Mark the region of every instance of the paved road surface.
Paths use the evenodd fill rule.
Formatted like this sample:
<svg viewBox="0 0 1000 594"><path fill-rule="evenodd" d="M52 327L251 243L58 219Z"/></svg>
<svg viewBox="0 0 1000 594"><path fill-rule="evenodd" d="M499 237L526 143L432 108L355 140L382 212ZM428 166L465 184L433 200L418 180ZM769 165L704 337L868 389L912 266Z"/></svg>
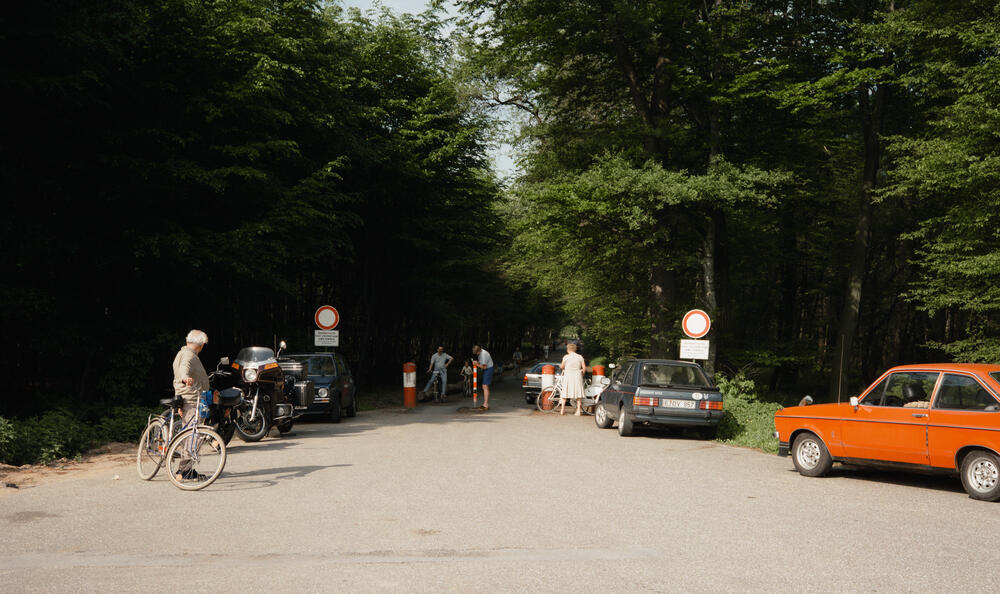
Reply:
<svg viewBox="0 0 1000 594"><path fill-rule="evenodd" d="M105 471L0 494L0 591L127 591L191 587L201 591L737 591L998 591L996 534L1000 533L1000 506L968 500L956 479L841 469L825 480L797 476L788 459L692 439L653 435L625 438L595 428L592 419L531 414L513 381L505 382L488 415L459 414L456 405L423 405L415 411L373 411L339 424L300 423L291 435L248 446L235 439L224 477L204 492L182 493L164 479L141 483L130 466L120 469L121 481Z"/></svg>

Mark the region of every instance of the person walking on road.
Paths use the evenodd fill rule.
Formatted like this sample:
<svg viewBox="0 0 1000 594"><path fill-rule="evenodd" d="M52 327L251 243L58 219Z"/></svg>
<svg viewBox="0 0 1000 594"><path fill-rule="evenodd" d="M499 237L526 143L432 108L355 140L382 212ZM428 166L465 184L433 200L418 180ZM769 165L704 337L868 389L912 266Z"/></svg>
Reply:
<svg viewBox="0 0 1000 594"><path fill-rule="evenodd" d="M567 353L560 364L562 371L564 386L560 401L561 408L559 412L562 416L565 412L565 404L567 399L576 399L576 409L575 416L580 416L584 394L583 376L586 369L585 359L577 353L577 345L570 342L567 346Z"/></svg>
<svg viewBox="0 0 1000 594"><path fill-rule="evenodd" d="M440 395L434 394L434 400L443 402L445 400L447 387L447 369L454 360L452 356L444 352L444 346L438 346L437 351L431 356L428 368L428 373L432 373L424 390L425 395L430 388L436 376L440 378Z"/></svg>
<svg viewBox="0 0 1000 594"><path fill-rule="evenodd" d="M489 407L490 387L493 377L494 364L490 353L477 344L473 346L472 353L477 356L476 367L483 370L482 377L480 383L482 384L484 397L484 404L483 409L488 411Z"/></svg>
<svg viewBox="0 0 1000 594"><path fill-rule="evenodd" d="M207 334L202 331L193 329L186 336L186 344L178 351L172 365L174 394L183 398L182 417L184 423L188 424L198 417L198 406L202 392L211 390L208 375L199 358L199 354L203 349L208 340ZM190 454L184 448L181 453L182 459L179 468L180 480L198 480L202 477L195 474L190 461ZM213 400L217 401L218 392L213 392Z"/></svg>
<svg viewBox="0 0 1000 594"><path fill-rule="evenodd" d="M521 363L523 359L523 356L519 348L516 348L512 355L512 359L515 365L516 373L517 377L520 377L520 373Z"/></svg>

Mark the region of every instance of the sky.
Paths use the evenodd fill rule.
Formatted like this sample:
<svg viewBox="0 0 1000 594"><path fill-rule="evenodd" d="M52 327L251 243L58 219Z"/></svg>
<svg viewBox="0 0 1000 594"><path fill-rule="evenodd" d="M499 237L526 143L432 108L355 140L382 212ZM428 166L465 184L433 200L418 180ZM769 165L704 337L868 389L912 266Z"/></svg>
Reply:
<svg viewBox="0 0 1000 594"><path fill-rule="evenodd" d="M494 168L499 176L506 177L512 176L516 171L513 156L513 147L507 144L503 144L489 151L494 164ZM397 13L410 13L417 14L427 9L430 0L379 0L378 4L384 6ZM365 10L370 9L376 2L369 0L340 0L343 5L349 7L355 7Z"/></svg>

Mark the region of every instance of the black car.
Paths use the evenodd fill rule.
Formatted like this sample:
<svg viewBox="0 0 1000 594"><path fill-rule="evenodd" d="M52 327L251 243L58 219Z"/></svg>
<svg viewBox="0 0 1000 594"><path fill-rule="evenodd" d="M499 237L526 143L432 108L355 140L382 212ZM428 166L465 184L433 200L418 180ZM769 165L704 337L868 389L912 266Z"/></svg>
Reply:
<svg viewBox="0 0 1000 594"><path fill-rule="evenodd" d="M631 435L636 424L697 428L703 437L714 437L717 426L723 415L723 396L697 363L657 359L638 359L625 361L615 369L610 383L602 394L595 411L595 421L599 428L610 428L617 420L620 436Z"/></svg>
<svg viewBox="0 0 1000 594"><path fill-rule="evenodd" d="M296 407L296 413L308 415L328 415L332 422L339 422L342 416L355 417L357 412L357 389L347 362L343 355L337 352L309 353L286 354L281 357L279 364L286 375L291 375L300 380L308 380L313 382L315 388L313 404L307 407Z"/></svg>

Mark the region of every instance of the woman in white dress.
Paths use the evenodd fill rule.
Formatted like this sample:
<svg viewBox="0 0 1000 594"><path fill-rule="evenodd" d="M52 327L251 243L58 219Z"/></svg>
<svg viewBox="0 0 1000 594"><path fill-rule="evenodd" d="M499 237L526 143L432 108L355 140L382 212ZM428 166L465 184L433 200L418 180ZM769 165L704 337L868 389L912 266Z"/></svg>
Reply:
<svg viewBox="0 0 1000 594"><path fill-rule="evenodd" d="M576 409L575 416L581 416L582 401L585 393L583 380L586 364L584 358L577 353L577 345L570 342L567 346L567 353L560 364L563 378L563 389L560 401L561 408L559 412L562 416L565 412L565 404L567 399L576 399Z"/></svg>

